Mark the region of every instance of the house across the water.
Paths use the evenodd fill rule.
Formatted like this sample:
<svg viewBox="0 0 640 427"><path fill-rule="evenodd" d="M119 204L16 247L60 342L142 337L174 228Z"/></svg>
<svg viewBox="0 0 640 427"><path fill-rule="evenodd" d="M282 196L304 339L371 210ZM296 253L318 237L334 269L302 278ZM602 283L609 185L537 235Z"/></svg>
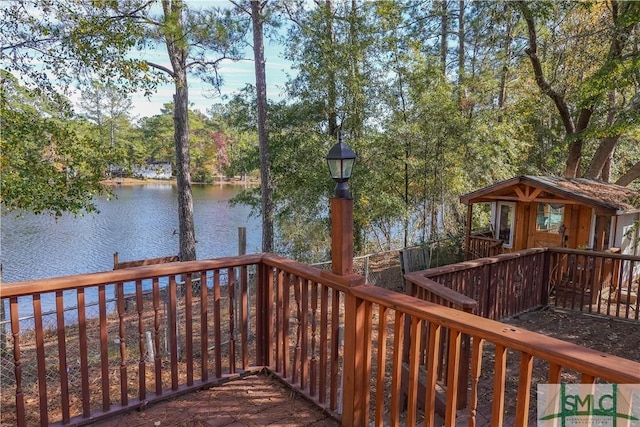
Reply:
<svg viewBox="0 0 640 427"><path fill-rule="evenodd" d="M132 172L134 176L147 179L170 179L172 176L172 166L170 162L164 162L157 161L153 162L148 162L141 166L134 166Z"/></svg>

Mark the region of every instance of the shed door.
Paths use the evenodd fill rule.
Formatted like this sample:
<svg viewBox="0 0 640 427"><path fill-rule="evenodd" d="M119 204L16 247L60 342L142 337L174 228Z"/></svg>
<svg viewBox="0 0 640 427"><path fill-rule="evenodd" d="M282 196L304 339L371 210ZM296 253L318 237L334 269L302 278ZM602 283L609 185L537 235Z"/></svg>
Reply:
<svg viewBox="0 0 640 427"><path fill-rule="evenodd" d="M527 248L538 247L558 247L563 246L563 239L566 234L565 217L565 205L552 203L536 203L534 213L530 218L530 231Z"/></svg>

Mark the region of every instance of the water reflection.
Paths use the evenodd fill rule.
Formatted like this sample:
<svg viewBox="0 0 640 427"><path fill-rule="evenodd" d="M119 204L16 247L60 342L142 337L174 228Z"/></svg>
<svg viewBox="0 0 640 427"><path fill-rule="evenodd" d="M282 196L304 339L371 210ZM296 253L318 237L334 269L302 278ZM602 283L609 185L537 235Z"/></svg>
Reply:
<svg viewBox="0 0 640 427"><path fill-rule="evenodd" d="M115 188L116 200L97 199L99 213L78 217L66 214L59 218L43 215L9 213L2 217L0 262L3 268L3 282L12 282L111 270L113 266L113 253L119 252L120 261L175 255L179 252L177 200L177 189L171 184L134 185ZM201 185L193 187L194 210L197 244L196 248L198 260L238 254L238 227L247 227L247 253L259 252L261 248L260 218L250 217L250 208L241 205L231 206L228 201L239 192L242 187L229 185ZM20 317L28 317L33 313L31 298L19 299ZM42 296L43 313L55 310L55 294L46 294ZM64 307L74 307L77 303L77 292L64 291ZM97 288L87 289L85 297L88 305L97 300ZM113 296L113 286L108 286L107 294ZM4 306L8 314L8 300ZM127 287L125 293L134 292Z"/></svg>
<svg viewBox="0 0 640 427"><path fill-rule="evenodd" d="M1 217L1 247L0 258L3 268L3 282L10 282L109 270L113 269L113 252L119 252L121 261L175 255L179 252L177 200L177 190L173 184L150 184L134 186L123 186L115 189L117 198L110 201L101 198L96 201L100 214L91 214L80 217L65 215L57 219L46 215L21 214L11 213ZM237 227L247 227L247 252L260 252L261 245L260 218L250 217L250 209L245 206L230 206L228 201L242 189L238 186L226 185L198 185L193 187L194 211L197 244L196 248L198 260L238 254Z"/></svg>

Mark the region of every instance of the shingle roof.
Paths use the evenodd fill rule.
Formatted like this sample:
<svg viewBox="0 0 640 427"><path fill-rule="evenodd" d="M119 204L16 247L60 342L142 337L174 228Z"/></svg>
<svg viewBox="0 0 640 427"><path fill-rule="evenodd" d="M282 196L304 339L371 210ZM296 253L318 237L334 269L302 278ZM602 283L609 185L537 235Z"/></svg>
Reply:
<svg viewBox="0 0 640 427"><path fill-rule="evenodd" d="M578 201L583 204L606 210L613 214L617 214L640 211L640 193L629 188L596 180L581 178L569 178L549 176L521 176L494 184L460 197L461 202L467 204L491 200L514 193L515 187L531 187L539 189L556 197L569 199ZM515 191L520 195L523 191Z"/></svg>

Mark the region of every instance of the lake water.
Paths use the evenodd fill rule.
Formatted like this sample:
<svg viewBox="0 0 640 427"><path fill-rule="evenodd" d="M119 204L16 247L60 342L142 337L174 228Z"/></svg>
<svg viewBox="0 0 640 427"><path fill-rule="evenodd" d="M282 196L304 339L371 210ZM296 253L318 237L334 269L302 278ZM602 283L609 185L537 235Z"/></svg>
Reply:
<svg viewBox="0 0 640 427"><path fill-rule="evenodd" d="M113 252L119 252L120 261L177 255L179 251L177 199L177 188L169 183L116 187L115 192L117 198L111 200L97 199L98 214L90 214L80 217L67 215L57 218L45 215L20 214L11 213L1 217L0 261L3 269L3 282L11 282L92 272L113 270ZM243 188L231 185L193 185L193 192L197 259L207 259L238 254L238 227L247 227L247 253L261 252L261 219L250 215L250 208L242 205L230 206L229 200Z"/></svg>

